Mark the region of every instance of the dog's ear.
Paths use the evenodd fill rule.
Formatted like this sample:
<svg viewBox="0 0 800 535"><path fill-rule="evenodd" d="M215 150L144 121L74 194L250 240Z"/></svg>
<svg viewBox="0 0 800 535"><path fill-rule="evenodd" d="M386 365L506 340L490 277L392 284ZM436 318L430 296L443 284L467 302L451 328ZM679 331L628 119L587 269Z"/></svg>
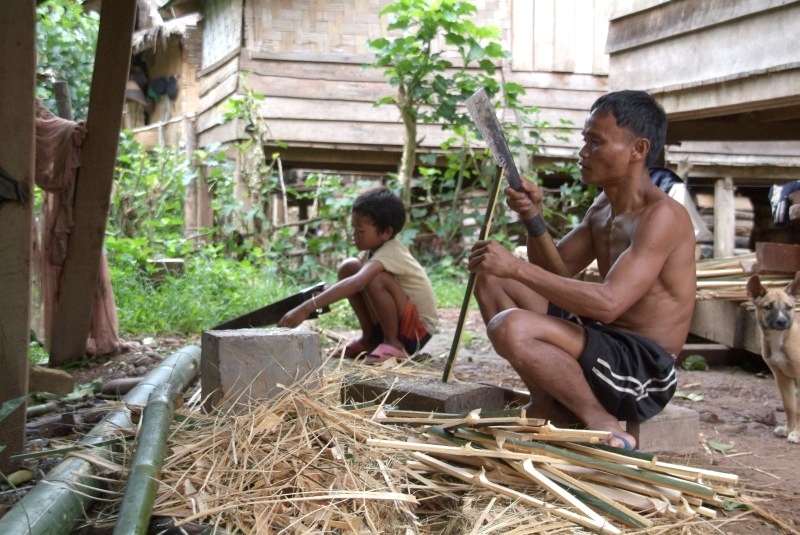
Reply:
<svg viewBox="0 0 800 535"><path fill-rule="evenodd" d="M754 300L762 296L766 293L766 289L762 285L760 279L757 275L752 275L748 280L746 285L747 291L747 295L753 300Z"/></svg>
<svg viewBox="0 0 800 535"><path fill-rule="evenodd" d="M800 270L795 275L793 282L788 285L785 292L796 297L800 297Z"/></svg>

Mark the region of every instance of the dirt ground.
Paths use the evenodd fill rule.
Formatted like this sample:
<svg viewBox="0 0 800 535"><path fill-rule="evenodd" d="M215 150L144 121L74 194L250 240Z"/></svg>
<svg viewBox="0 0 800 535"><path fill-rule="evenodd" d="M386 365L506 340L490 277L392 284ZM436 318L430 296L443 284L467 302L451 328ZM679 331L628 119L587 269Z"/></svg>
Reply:
<svg viewBox="0 0 800 535"><path fill-rule="evenodd" d="M800 509L796 506L800 491L800 480L796 464L800 458L800 445L795 445L773 435L772 429L785 418L774 381L758 356L753 355L753 361L744 367L715 367L708 371L687 371L679 368L679 392L702 397L694 401L678 396L672 402L696 410L700 416L700 432L695 453L678 456L660 456L661 460L736 474L739 478L738 491L760 510L760 514L740 510L720 511L719 517L731 520L721 528L721 533L740 534L800 533ZM454 370L455 377L460 380L488 383L523 391L523 385L508 364L494 353L477 312L470 312L465 324ZM199 339L172 338L129 340L131 350L121 355L88 359L72 372L77 383L85 383L97 378L106 379L143 375L167 356L188 343L199 344ZM435 362L441 362L442 368L451 348L459 310L442 310L442 329L424 349ZM342 332L345 337L354 333ZM334 342L323 342L323 347Z"/></svg>

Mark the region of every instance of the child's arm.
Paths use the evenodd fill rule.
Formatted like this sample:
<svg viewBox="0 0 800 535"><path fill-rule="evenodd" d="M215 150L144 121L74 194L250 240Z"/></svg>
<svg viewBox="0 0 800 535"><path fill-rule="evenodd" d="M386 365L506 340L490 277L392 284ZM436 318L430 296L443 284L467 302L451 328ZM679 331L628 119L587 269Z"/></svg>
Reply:
<svg viewBox="0 0 800 535"><path fill-rule="evenodd" d="M305 301L284 315L278 323L280 327L292 328L297 326L308 318L313 311L324 307L355 294L364 290L371 280L384 270L383 265L376 261L367 261L358 272L349 277L342 279L319 294Z"/></svg>

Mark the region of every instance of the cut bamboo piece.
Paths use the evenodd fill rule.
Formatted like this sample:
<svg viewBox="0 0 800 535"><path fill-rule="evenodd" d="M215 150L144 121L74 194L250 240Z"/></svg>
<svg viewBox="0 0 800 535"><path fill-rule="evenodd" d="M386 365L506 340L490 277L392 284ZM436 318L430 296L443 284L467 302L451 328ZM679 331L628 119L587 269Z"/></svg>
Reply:
<svg viewBox="0 0 800 535"><path fill-rule="evenodd" d="M675 489L710 500L715 499L715 493L707 487L672 477L601 460L543 443L539 443L532 441L522 441L508 440L504 443L511 445L511 449L517 451L530 451L552 455L561 459L565 459L580 465L601 469L610 473L626 476L632 479ZM456 436L471 441L491 442L491 438L473 431L461 429L456 430Z"/></svg>
<svg viewBox="0 0 800 535"><path fill-rule="evenodd" d="M530 459L527 459L521 462L510 463L516 470L541 486L569 505L575 508L587 517L593 519L595 522L602 523L606 520L585 504L551 480L534 467Z"/></svg>
<svg viewBox="0 0 800 535"><path fill-rule="evenodd" d="M158 484L158 476L163 463L166 441L173 415L175 404L174 394L170 384L162 384L151 393L143 413L138 442L126 483L126 488L120 509L119 520L115 526L114 535L125 535L129 534L142 535L148 531L153 504Z"/></svg>
<svg viewBox="0 0 800 535"><path fill-rule="evenodd" d="M585 517L570 510L556 507L548 503L490 481L483 470L477 473L450 465L439 460L421 453L415 452L413 456L424 463L447 474L472 484L482 486L511 498L535 507L545 509L553 514L574 522L578 524L604 534L616 535L622 533L619 529L604 520L599 523L590 518Z"/></svg>
<svg viewBox="0 0 800 535"><path fill-rule="evenodd" d="M583 492L593 498L595 506L605 505L605 511L632 527L648 527L654 525L651 521L628 507L632 507L644 513L651 512L654 508L655 504L653 500L640 494L616 488L585 481L575 478L551 464L543 464L542 469L572 488Z"/></svg>

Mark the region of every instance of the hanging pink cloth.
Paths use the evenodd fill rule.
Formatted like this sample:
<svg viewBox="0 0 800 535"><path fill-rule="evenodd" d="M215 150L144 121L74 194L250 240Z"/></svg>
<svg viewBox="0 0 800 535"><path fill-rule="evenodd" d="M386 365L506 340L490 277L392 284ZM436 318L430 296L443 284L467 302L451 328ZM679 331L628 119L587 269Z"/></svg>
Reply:
<svg viewBox="0 0 800 535"><path fill-rule="evenodd" d="M80 159L81 146L87 133L85 123L67 120L53 115L37 98L36 105L36 184L45 191L42 209L41 250L37 251L41 285L41 299L44 309L45 336L46 346L49 351L60 292L62 270L66 258L70 234L74 225L73 214L75 185ZM118 334L118 317L106 259L103 253L101 260L98 284L93 305L90 331L87 343L87 354L98 355L115 353L122 349Z"/></svg>

